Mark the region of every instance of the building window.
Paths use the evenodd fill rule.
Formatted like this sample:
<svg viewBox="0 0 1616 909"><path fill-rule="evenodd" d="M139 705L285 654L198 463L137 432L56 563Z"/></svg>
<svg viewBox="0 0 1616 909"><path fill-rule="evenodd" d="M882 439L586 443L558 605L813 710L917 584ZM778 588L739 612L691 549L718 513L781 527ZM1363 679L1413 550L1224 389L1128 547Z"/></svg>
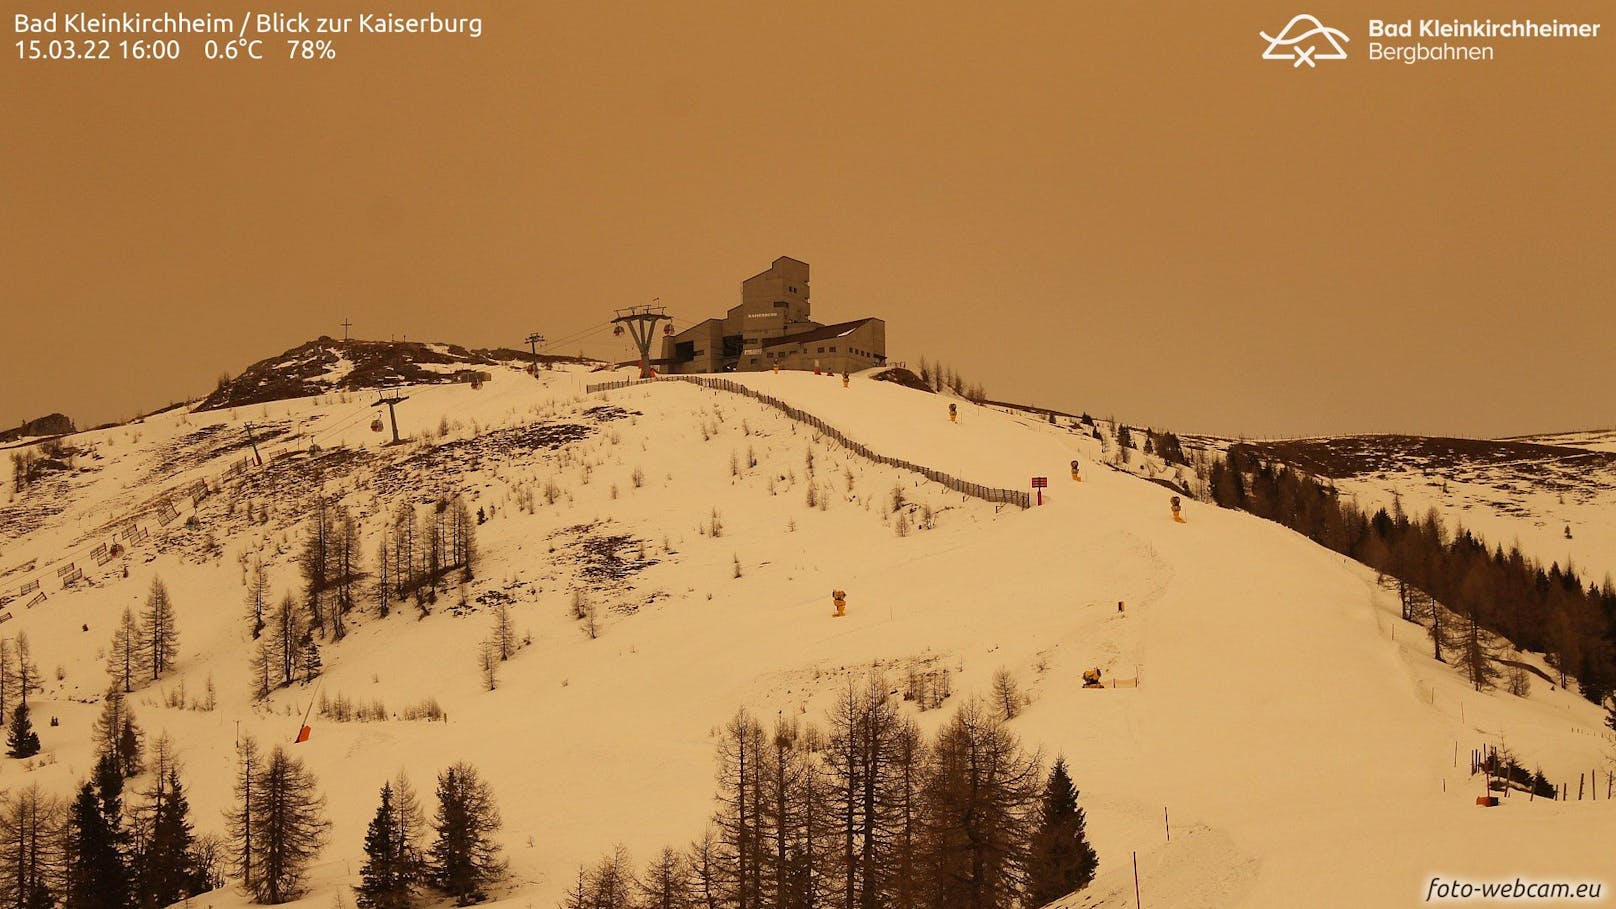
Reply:
<svg viewBox="0 0 1616 909"><path fill-rule="evenodd" d="M825 347L821 346L817 348L817 352L820 353L824 353L825 351Z"/></svg>
<svg viewBox="0 0 1616 909"><path fill-rule="evenodd" d="M834 345L829 347L829 352L836 352L836 348Z"/></svg>

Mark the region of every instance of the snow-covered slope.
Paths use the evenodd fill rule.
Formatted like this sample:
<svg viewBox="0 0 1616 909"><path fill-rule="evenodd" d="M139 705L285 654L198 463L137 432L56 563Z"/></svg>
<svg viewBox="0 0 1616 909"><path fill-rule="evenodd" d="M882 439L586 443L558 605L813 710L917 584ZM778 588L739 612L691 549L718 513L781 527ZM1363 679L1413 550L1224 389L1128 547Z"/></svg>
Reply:
<svg viewBox="0 0 1616 909"><path fill-rule="evenodd" d="M1528 698L1472 691L1450 668L1434 662L1368 572L1265 520L1189 503L1186 524L1173 524L1162 487L1092 465L1073 483L1066 464L1099 460L1098 442L1034 417L964 404L951 424L946 400L889 383L785 373L735 377L813 414L875 450L990 486L1025 488L1031 475L1051 478L1043 508L997 507L856 456L747 397L669 381L586 395L601 375L561 369L534 377L497 365L488 384L418 386L397 409L408 444L383 448L372 395L360 392L158 418L77 436L76 470L7 504L0 550L0 595L38 577L49 599L30 609L14 598L1 633L28 632L47 681L39 707L45 761L0 760L0 786L34 781L62 793L90 769L90 729L106 679L100 660L115 617L161 575L179 608L180 668L133 699L141 723L179 743L199 827L219 830L231 780L225 766L238 732L289 743L314 692L291 688L256 706L248 696L244 566L262 554L278 591L295 587L302 514L316 495L340 500L361 520L368 554L398 502L461 493L486 511L477 579L420 617L412 607L358 619L344 641L325 645L324 695L383 702L390 716L433 696L448 721L315 722L312 740L295 746L319 778L335 828L304 905L325 906L355 880L364 829L382 781L404 768L422 789L452 760L476 763L499 798L513 882L498 897L514 905L553 906L575 867L620 841L640 856L698 835L710 811L716 729L739 707L821 715L836 687L868 669L947 668L955 696L917 719L931 729L1004 667L1033 698L1012 726L1027 744L1065 756L1082 793L1102 875L1072 906L1133 905L1132 853L1138 853L1145 904L1192 906L1398 906L1422 901L1429 878L1608 877L1616 803L1509 800L1497 810L1474 806L1483 783L1467 773L1470 748L1502 742L1558 782L1609 765L1611 747L1592 704L1540 684ZM474 655L502 598L531 640L484 690ZM152 536L101 566L88 553L133 518ZM212 712L163 706L180 684L195 698L211 678L219 695ZM1139 687L1084 691L1079 674L1091 665ZM599 636L591 639L573 613L574 591L599 610ZM69 560L87 577L60 591L57 570ZM848 616L831 619L830 589L849 591ZM216 490L197 503L176 494L201 480ZM267 465L250 464L249 421ZM212 894L208 905L235 905L240 895ZM893 487L911 504L895 516ZM164 498L178 515L160 524Z"/></svg>

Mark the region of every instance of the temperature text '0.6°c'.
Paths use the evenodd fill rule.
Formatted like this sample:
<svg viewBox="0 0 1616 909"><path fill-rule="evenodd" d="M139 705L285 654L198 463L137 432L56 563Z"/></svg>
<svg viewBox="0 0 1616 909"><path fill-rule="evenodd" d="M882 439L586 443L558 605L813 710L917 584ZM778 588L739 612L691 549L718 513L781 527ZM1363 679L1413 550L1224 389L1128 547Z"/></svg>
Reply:
<svg viewBox="0 0 1616 909"><path fill-rule="evenodd" d="M239 38L231 40L208 39L204 44L204 57L209 60L234 60L241 59L260 60L264 59L263 40Z"/></svg>

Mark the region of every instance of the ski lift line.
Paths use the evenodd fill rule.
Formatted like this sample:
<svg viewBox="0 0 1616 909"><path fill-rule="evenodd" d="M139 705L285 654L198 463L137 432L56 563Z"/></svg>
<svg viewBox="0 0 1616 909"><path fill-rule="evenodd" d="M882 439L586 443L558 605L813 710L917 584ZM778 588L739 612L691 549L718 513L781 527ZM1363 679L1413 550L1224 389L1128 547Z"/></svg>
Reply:
<svg viewBox="0 0 1616 909"><path fill-rule="evenodd" d="M538 348L542 351L548 351L559 346L574 343L578 339L609 328L611 323L606 321L573 332L554 339L546 339L545 343Z"/></svg>
<svg viewBox="0 0 1616 909"><path fill-rule="evenodd" d="M591 332L559 342L555 345L551 345L545 348L545 352L559 352L564 354L566 348L584 344L611 334L610 329L603 326Z"/></svg>

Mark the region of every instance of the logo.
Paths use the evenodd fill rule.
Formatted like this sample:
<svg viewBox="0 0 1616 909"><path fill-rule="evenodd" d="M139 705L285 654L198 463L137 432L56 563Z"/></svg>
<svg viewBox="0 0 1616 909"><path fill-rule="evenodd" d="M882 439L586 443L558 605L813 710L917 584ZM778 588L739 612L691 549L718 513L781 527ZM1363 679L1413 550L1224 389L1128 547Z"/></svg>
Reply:
<svg viewBox="0 0 1616 909"><path fill-rule="evenodd" d="M1316 61L1346 59L1347 55L1342 42L1351 40L1343 31L1323 25L1314 15L1300 14L1291 19L1277 37L1260 31L1260 35L1269 45L1262 55L1263 59L1276 60L1292 60L1294 69L1304 64L1316 68Z"/></svg>

